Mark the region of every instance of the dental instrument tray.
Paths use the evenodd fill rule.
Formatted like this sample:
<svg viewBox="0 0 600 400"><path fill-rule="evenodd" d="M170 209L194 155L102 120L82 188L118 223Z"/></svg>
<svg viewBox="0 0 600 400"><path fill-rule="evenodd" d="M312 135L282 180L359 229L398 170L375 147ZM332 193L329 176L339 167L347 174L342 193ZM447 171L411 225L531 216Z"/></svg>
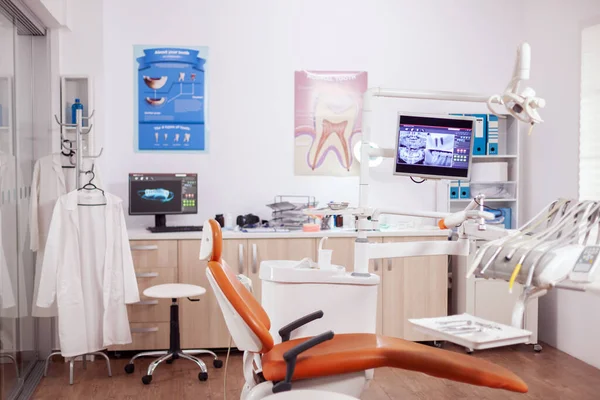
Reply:
<svg viewBox="0 0 600 400"><path fill-rule="evenodd" d="M479 318L465 313L465 314L434 318L410 319L408 320L419 331L440 340L445 340L465 347L474 350L480 350L498 347L518 344L529 343L532 333L529 331Z"/></svg>
<svg viewBox="0 0 600 400"><path fill-rule="evenodd" d="M270 227L281 228L292 230L301 230L303 225L303 224L312 222L310 216L306 215L303 211L316 207L317 203L314 196L293 196L279 195L274 198L274 202L266 206L272 209L272 218L269 222Z"/></svg>

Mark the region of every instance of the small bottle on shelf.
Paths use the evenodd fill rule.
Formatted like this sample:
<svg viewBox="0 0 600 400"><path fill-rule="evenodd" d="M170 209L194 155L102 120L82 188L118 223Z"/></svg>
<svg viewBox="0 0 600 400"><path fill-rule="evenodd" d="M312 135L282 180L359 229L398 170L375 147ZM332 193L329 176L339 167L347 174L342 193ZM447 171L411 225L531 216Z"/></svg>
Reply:
<svg viewBox="0 0 600 400"><path fill-rule="evenodd" d="M79 98L75 98L75 101L71 107L72 116L71 121L72 124L76 124L77 120L76 119L76 114L78 109L82 110L82 116L84 107Z"/></svg>

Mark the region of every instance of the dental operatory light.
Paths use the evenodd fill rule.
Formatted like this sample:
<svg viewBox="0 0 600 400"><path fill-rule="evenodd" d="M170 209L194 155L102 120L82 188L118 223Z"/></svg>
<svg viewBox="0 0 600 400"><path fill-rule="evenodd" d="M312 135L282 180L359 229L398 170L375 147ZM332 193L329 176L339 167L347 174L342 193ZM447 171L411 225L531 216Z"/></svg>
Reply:
<svg viewBox="0 0 600 400"><path fill-rule="evenodd" d="M370 156L369 159L369 167L373 168L379 166L383 161L383 157L381 156ZM362 142L357 142L353 149L354 155L356 159L360 164L361 160L361 150ZM376 143L370 142L369 143L370 149L379 149L379 147Z"/></svg>
<svg viewBox="0 0 600 400"><path fill-rule="evenodd" d="M519 46L512 78L502 95L497 94L490 97L487 102L489 110L494 114L502 114L494 109L493 103L503 105L510 114L517 119L525 123L531 124L532 128L536 124L543 122L538 110L545 107L545 100L536 96L536 92L531 87L525 87L519 92L521 82L529 79L530 75L531 49L528 43L524 43Z"/></svg>

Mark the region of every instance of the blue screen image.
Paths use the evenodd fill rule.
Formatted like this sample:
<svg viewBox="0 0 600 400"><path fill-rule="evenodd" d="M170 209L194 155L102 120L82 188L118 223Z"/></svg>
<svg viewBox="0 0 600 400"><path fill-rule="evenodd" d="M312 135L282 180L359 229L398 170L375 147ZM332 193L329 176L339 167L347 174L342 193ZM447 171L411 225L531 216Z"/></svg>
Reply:
<svg viewBox="0 0 600 400"><path fill-rule="evenodd" d="M152 201L169 202L174 199L175 195L174 193L168 190L161 188L151 189L138 190L138 194L142 199Z"/></svg>

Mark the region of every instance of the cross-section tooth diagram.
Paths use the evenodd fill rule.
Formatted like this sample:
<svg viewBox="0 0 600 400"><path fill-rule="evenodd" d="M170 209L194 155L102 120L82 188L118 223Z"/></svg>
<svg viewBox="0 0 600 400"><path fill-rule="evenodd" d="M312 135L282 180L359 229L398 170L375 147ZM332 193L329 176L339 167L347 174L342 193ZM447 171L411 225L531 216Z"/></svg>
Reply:
<svg viewBox="0 0 600 400"><path fill-rule="evenodd" d="M295 169L297 175L332 175L336 176L353 175L358 174L358 166L352 152L353 145L358 142L360 134L360 125L362 94L366 87L366 73L318 73L306 71L298 71L296 75Z"/></svg>

